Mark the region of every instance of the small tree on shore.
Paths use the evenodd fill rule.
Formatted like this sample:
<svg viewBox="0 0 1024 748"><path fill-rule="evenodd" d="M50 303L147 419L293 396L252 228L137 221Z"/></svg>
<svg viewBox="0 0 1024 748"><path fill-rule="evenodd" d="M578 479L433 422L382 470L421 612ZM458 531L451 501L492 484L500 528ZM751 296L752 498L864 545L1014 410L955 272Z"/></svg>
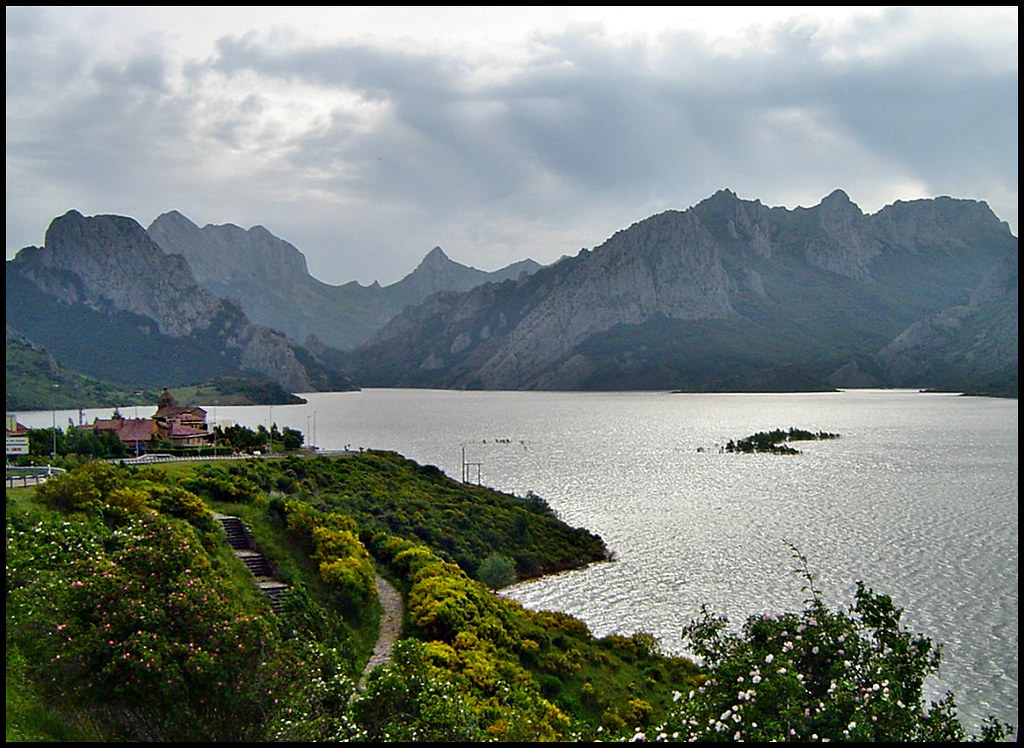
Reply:
<svg viewBox="0 0 1024 748"><path fill-rule="evenodd" d="M514 583L517 579L515 563L512 559L505 555L495 553L488 556L479 566L477 572L478 578L492 590L500 589Z"/></svg>

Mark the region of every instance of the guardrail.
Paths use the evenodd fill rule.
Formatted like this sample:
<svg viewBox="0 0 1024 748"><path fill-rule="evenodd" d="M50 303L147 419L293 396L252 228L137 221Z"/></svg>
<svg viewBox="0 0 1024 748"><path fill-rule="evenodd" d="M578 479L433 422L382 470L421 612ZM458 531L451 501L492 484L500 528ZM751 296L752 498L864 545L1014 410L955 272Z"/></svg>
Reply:
<svg viewBox="0 0 1024 748"><path fill-rule="evenodd" d="M127 458L112 458L105 461L110 463L125 465L151 465L171 462L225 460L262 459L280 459L287 456L297 456L303 458L323 456L336 457L357 454L354 450L318 450L314 452L300 451L287 455L279 453L269 454L245 454L198 456L193 456L162 454L153 454ZM47 478L66 472L64 469L50 466L35 466L31 467L7 467L6 483L8 488L32 486L44 482Z"/></svg>
<svg viewBox="0 0 1024 748"><path fill-rule="evenodd" d="M50 477L67 472L63 469L51 466L31 466L27 467L6 467L6 485L8 488L23 487L34 485L44 482Z"/></svg>

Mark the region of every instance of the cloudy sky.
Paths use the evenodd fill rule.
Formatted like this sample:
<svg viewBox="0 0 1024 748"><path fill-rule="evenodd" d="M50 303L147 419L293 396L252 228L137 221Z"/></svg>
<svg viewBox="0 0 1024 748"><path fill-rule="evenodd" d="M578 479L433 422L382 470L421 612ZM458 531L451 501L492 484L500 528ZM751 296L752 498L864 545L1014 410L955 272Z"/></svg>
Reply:
<svg viewBox="0 0 1024 748"><path fill-rule="evenodd" d="M490 271L528 256L545 263L600 243L618 229L665 209L686 209L723 187L772 206L812 205L838 187L869 213L895 200L944 195L983 200L1018 233L1018 8L1003 8L459 8L231 8L6 6L7 258L26 245L41 244L49 221L70 209L132 216L145 226L163 212L176 208L198 224L263 225L304 252L312 274L327 283L397 281L437 244L455 260Z"/></svg>

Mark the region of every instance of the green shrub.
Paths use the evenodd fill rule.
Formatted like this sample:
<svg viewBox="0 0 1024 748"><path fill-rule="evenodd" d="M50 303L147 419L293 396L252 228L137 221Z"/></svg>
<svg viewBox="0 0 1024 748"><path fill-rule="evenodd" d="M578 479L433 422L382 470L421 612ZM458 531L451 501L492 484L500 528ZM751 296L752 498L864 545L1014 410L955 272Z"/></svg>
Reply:
<svg viewBox="0 0 1024 748"><path fill-rule="evenodd" d="M44 502L57 509L64 512L88 512L97 510L102 507L103 494L91 476L87 473L76 470L49 479L36 489L36 496Z"/></svg>
<svg viewBox="0 0 1024 748"><path fill-rule="evenodd" d="M832 611L825 606L801 556L810 594L802 613L750 617L739 634L727 631L727 621L706 611L684 629L684 637L709 668L706 682L681 699L660 732L677 735L680 740L829 741L886 742L961 741L967 737L957 718L952 694L928 707L923 704L924 680L939 669L940 652L927 637L910 632L901 625L902 610L894 606L890 598L858 584L854 603L848 611ZM994 738L1008 734L1009 725L990 724L983 737Z"/></svg>
<svg viewBox="0 0 1024 748"><path fill-rule="evenodd" d="M493 591L508 586L516 581L515 562L510 558L502 554L495 553L488 556L479 566L477 570L477 577Z"/></svg>
<svg viewBox="0 0 1024 748"><path fill-rule="evenodd" d="M145 515L113 530L100 523L45 522L22 530L8 523L7 635L32 664L32 678L52 698L96 717L118 738L138 741L258 739L264 719L293 677L283 643L267 619L247 614L221 587L202 545L189 525L155 515Z"/></svg>
<svg viewBox="0 0 1024 748"><path fill-rule="evenodd" d="M182 482L183 487L192 492L205 497L211 500L246 504L256 501L261 495L261 488L254 482L243 476L213 465L201 465L193 476Z"/></svg>

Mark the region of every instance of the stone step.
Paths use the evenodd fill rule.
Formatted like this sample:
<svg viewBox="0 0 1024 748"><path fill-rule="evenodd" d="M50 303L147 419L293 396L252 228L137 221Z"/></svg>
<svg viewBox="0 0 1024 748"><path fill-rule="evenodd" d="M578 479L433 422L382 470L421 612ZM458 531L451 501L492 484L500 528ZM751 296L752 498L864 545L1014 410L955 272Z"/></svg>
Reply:
<svg viewBox="0 0 1024 748"><path fill-rule="evenodd" d="M283 611L282 599L290 586L274 579L272 568L263 554L258 551L251 534L239 518L220 514L215 517L221 522L227 535L229 545L233 548L235 554L246 566L270 604L272 610L276 615Z"/></svg>
<svg viewBox="0 0 1024 748"><path fill-rule="evenodd" d="M237 549L249 549L253 548L253 541L251 535L239 518L223 515L216 516L221 522L224 528L228 538L228 542L231 547Z"/></svg>

